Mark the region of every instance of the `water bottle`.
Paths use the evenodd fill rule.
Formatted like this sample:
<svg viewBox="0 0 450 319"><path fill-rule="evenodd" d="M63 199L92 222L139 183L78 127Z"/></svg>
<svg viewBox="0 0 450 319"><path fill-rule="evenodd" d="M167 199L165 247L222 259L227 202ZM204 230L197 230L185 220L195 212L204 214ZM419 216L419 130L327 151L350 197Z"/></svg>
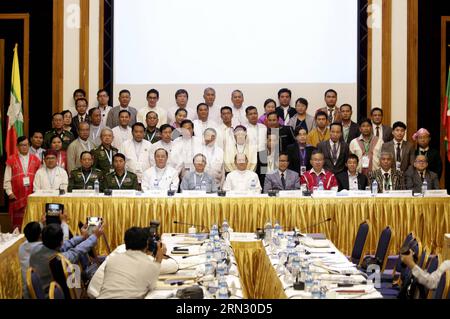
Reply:
<svg viewBox="0 0 450 319"><path fill-rule="evenodd" d="M320 284L318 280L314 280L313 283L313 285L311 289L311 294L313 299L320 299L320 293L321 295L320 288Z"/></svg>
<svg viewBox="0 0 450 319"><path fill-rule="evenodd" d="M311 273L310 269L309 267L305 275L305 291L307 292L311 292L313 284L313 277Z"/></svg>
<svg viewBox="0 0 450 319"><path fill-rule="evenodd" d="M213 255L213 245L211 241L209 241L206 246L206 259L208 260L212 259Z"/></svg>
<svg viewBox="0 0 450 319"><path fill-rule="evenodd" d="M153 184L153 188L156 190L160 189L159 188L159 180L155 178Z"/></svg>
<svg viewBox="0 0 450 319"><path fill-rule="evenodd" d="M372 196L376 196L376 195L378 192L378 184L376 180L374 179L373 183L372 181L372 186L371 190Z"/></svg>
<svg viewBox="0 0 450 319"><path fill-rule="evenodd" d="M272 238L272 225L271 221L267 221L264 228L265 234L265 241L269 244Z"/></svg>
<svg viewBox="0 0 450 319"><path fill-rule="evenodd" d="M222 238L227 241L230 239L229 229L229 225L226 219L225 219L222 224Z"/></svg>
<svg viewBox="0 0 450 319"><path fill-rule="evenodd" d="M228 285L226 280L225 277L222 276L219 280L219 288L218 299L229 299L228 290Z"/></svg>
<svg viewBox="0 0 450 319"><path fill-rule="evenodd" d="M319 191L323 191L324 189L324 187L322 179L319 179L318 188Z"/></svg>
<svg viewBox="0 0 450 319"><path fill-rule="evenodd" d="M274 226L274 235L277 236L282 232L282 228L279 223L277 220Z"/></svg>
<svg viewBox="0 0 450 319"><path fill-rule="evenodd" d="M425 178L422 184L421 192L422 196L425 196L426 192L428 189L428 184L426 180Z"/></svg>
<svg viewBox="0 0 450 319"><path fill-rule="evenodd" d="M218 229L218 228L217 224L215 224L211 227L210 234L210 238L212 239L217 235L219 234Z"/></svg>
<svg viewBox="0 0 450 319"><path fill-rule="evenodd" d="M100 192L100 185L98 179L96 179L94 183L94 189L96 194L99 194Z"/></svg>
<svg viewBox="0 0 450 319"><path fill-rule="evenodd" d="M205 180L202 180L201 185L201 191L206 191L207 189L207 184Z"/></svg>
<svg viewBox="0 0 450 319"><path fill-rule="evenodd" d="M214 268L212 263L211 262L207 262L205 265L205 275L213 274L214 272Z"/></svg>
<svg viewBox="0 0 450 319"><path fill-rule="evenodd" d="M256 180L254 179L252 179L250 185L250 190L253 192L257 191L256 190Z"/></svg>
<svg viewBox="0 0 450 319"><path fill-rule="evenodd" d="M220 278L224 276L225 275L226 265L224 262L222 262L217 265L217 274L219 277Z"/></svg>

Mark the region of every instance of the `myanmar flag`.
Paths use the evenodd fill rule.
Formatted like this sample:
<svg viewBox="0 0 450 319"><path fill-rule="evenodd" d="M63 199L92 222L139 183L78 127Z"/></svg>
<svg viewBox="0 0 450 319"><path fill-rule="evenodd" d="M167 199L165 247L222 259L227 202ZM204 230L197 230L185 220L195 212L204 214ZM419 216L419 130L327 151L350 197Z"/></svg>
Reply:
<svg viewBox="0 0 450 319"><path fill-rule="evenodd" d="M7 157L11 156L17 152L17 138L23 135L23 121L22 106L21 93L20 74L18 54L18 46L16 43L14 50L14 55L13 60L11 82L10 103L9 108L7 114L7 133L5 147Z"/></svg>

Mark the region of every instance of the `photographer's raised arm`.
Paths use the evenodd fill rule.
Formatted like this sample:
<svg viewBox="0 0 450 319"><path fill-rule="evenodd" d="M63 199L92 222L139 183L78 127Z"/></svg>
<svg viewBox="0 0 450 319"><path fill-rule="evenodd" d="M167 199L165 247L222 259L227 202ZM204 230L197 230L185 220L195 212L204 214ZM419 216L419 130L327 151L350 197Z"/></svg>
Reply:
<svg viewBox="0 0 450 319"><path fill-rule="evenodd" d="M418 282L423 285L430 289L435 289L438 285L440 280L443 273L450 269L450 260L445 261L441 265L436 271L431 274L423 270L414 262L413 257L413 252L408 255L401 255L401 259L411 270L414 277L417 278Z"/></svg>

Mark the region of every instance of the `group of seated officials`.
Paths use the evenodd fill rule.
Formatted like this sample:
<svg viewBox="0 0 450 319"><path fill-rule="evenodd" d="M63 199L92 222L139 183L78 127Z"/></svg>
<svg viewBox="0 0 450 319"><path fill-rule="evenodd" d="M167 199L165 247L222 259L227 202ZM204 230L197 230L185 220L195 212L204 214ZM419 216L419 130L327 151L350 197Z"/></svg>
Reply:
<svg viewBox="0 0 450 319"><path fill-rule="evenodd" d="M427 181L428 189L437 189L442 172L442 163L437 151L430 147L430 133L422 128L412 136L417 145L405 141L406 125L396 121L392 127L382 125L383 111L379 107L371 110L371 119L363 119L357 124L352 121L352 107L348 104L337 106L337 91L327 90L324 96L326 106L318 110L313 116L307 113L308 101L300 97L291 108L291 90L282 88L278 93L278 104L269 98L264 105L265 113L260 117L255 106L243 107L244 97L240 90L233 91L231 97L232 106L219 107L215 105L215 89L207 88L204 92L204 100L194 111L187 106L188 91L181 89L175 93L176 108L164 108L158 105L159 92L153 88L147 92L148 105L138 111L130 106L131 94L127 89L119 92L119 106L109 107L109 95L104 89L98 92L98 105L87 112L88 104L83 90L76 90L74 96L77 113L73 117L70 111L53 114L52 129L44 134L38 131L34 132L29 139L21 136L18 140L19 155L8 159L5 172L4 187L10 199L17 198L15 189L21 186L13 180L28 176L28 191L65 189L70 192L75 189L91 189L98 180L101 192L106 189L165 190L205 190L211 193L219 189L224 190L266 192L273 190L289 190L300 189L302 183L311 191L320 184L327 190L364 190L374 179L378 181L379 192L408 189L420 192L423 181ZM20 165L29 169L21 175Z"/></svg>

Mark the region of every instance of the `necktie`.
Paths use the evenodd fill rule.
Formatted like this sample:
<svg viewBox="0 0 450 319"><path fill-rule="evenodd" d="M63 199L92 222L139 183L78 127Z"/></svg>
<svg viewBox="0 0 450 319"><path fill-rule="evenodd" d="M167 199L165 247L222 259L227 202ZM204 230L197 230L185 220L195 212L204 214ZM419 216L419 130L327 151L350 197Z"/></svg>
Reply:
<svg viewBox="0 0 450 319"><path fill-rule="evenodd" d="M84 122L84 117L82 116L80 116L80 123L83 122Z"/></svg>
<svg viewBox="0 0 450 319"><path fill-rule="evenodd" d="M379 137L380 135L380 128L378 125L376 128L376 136Z"/></svg>
<svg viewBox="0 0 450 319"><path fill-rule="evenodd" d="M422 182L424 182L425 178L424 176L424 172L420 172L420 174Z"/></svg>
<svg viewBox="0 0 450 319"><path fill-rule="evenodd" d="M281 181L284 191L286 188L286 183L284 175L284 173L282 173L281 176Z"/></svg>
<svg viewBox="0 0 450 319"><path fill-rule="evenodd" d="M420 151L421 155L425 155L426 156L427 155L427 151Z"/></svg>
<svg viewBox="0 0 450 319"><path fill-rule="evenodd" d="M401 162L401 143L397 143L397 149L396 160L397 162Z"/></svg>
<svg viewBox="0 0 450 319"><path fill-rule="evenodd" d="M333 109L331 109L329 110L329 114L328 118L329 124L333 123Z"/></svg>
<svg viewBox="0 0 450 319"><path fill-rule="evenodd" d="M332 156L333 163L335 164L337 160L337 143L333 143Z"/></svg>
<svg viewBox="0 0 450 319"><path fill-rule="evenodd" d="M389 173L384 173L384 178L385 190L390 190L389 181Z"/></svg>

